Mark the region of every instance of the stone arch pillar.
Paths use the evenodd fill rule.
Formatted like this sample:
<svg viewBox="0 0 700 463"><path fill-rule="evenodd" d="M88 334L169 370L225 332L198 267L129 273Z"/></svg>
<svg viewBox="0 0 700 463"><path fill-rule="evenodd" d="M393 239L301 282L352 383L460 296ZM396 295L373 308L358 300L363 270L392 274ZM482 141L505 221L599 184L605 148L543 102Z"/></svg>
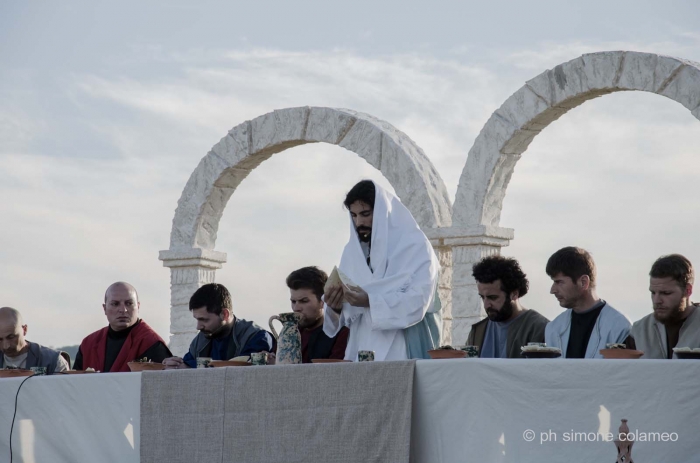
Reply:
<svg viewBox="0 0 700 463"><path fill-rule="evenodd" d="M546 71L532 79L505 101L501 107L493 113L475 140L460 178L454 206L452 229L441 231L452 244L454 271L452 286L454 309L454 335L457 343L466 340L470 324L481 317L482 307L471 276L471 265L485 255L498 253L513 237L513 230L499 227L503 200L516 164L533 139L552 122L573 108L593 98L619 91L646 91L670 98L689 110L700 120L700 64L686 60L647 53L624 51L612 51L587 54Z"/></svg>
<svg viewBox="0 0 700 463"><path fill-rule="evenodd" d="M295 146L318 142L330 143L347 149L357 154L381 172L393 186L398 196L411 212L424 231L450 226L452 210L445 186L437 171L422 150L407 136L386 122L353 110L316 107L300 107L274 111L234 127L201 161L190 177L180 198L173 222L169 249L159 254L164 266L171 268L171 328L170 347L175 354L183 354L196 333L195 326L187 305L190 296L200 285L214 281L216 269L220 268L226 260L226 254L214 250L220 218L231 195L252 170L274 154ZM450 249L436 249L443 262L450 262L444 255L451 253ZM444 276L441 282L442 294L447 299L448 285ZM446 307L445 318L450 321L449 307Z"/></svg>

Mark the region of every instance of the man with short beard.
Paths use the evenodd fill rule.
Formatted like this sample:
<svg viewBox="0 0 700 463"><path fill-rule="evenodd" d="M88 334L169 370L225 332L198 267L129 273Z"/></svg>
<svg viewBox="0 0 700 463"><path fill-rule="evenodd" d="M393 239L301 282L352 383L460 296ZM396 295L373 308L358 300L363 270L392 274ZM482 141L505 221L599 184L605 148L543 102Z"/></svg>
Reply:
<svg viewBox="0 0 700 463"><path fill-rule="evenodd" d="M326 273L316 267L304 267L293 272L286 278L286 283L290 291L290 300L293 311L302 315L298 325L301 337L302 357L302 363L310 363L314 359L344 359L349 331L347 327L343 327L335 337L328 337L323 331L324 313L323 315L324 303L322 298L327 278Z"/></svg>
<svg viewBox="0 0 700 463"><path fill-rule="evenodd" d="M477 282L478 292L483 302L484 309L488 317L473 325L466 344L478 346L480 358L521 358L521 347L531 342L545 342L545 328L549 320L534 310L528 310L520 305L520 298L527 294L529 283L517 260L498 256L491 256L483 259L473 266L473 276Z"/></svg>
<svg viewBox="0 0 700 463"><path fill-rule="evenodd" d="M235 357L248 355L259 352L271 352L273 348L273 343L271 334L252 322L237 318L232 314L232 303L229 291L221 284L211 283L202 286L190 297L189 308L197 322L198 335L193 339L188 352L183 358L177 357L171 357L162 361L167 369L196 368L196 358L201 357L207 357L216 360L228 360Z"/></svg>
<svg viewBox="0 0 700 463"><path fill-rule="evenodd" d="M700 347L700 313L696 304L691 303L690 298L694 281L694 270L689 260L678 253L661 257L654 262L650 271L650 284L649 288L653 305L653 313L634 323L631 332L635 348L644 352L643 359L669 359L674 358L673 348L677 346L695 348Z"/></svg>
<svg viewBox="0 0 700 463"><path fill-rule="evenodd" d="M353 283L332 285L324 296L324 332L330 337L336 336L344 325L350 329L345 359L356 361L360 350L373 351L376 361L428 358L428 351L439 347L441 326L439 311L441 307L437 292L437 283L440 266L431 244L409 211L396 196L370 180L362 180L347 193L344 203L349 212L350 238L343 251L338 269Z"/></svg>
<svg viewBox="0 0 700 463"><path fill-rule="evenodd" d="M554 295L561 306L567 309L548 324L545 331L545 339L548 346L560 348L562 358L602 358L601 349L605 349L608 343L624 343L629 334L630 323L625 316L616 310L605 301L599 298L596 291L596 266L590 253L582 248L574 247L565 247L554 253L549 259L546 266L546 272L551 278L553 282L550 293Z"/></svg>

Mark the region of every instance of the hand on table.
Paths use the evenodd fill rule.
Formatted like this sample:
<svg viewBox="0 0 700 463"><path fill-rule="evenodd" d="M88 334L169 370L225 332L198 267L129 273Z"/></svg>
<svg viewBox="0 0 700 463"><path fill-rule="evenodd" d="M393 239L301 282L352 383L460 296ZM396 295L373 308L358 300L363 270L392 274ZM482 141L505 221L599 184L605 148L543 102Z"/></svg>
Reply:
<svg viewBox="0 0 700 463"><path fill-rule="evenodd" d="M163 360L163 366L164 364L166 370L169 369L180 369L189 368L184 362L182 358L178 357L171 357Z"/></svg>
<svg viewBox="0 0 700 463"><path fill-rule="evenodd" d="M276 363L276 354L271 352L269 352L267 358L267 365L275 365Z"/></svg>

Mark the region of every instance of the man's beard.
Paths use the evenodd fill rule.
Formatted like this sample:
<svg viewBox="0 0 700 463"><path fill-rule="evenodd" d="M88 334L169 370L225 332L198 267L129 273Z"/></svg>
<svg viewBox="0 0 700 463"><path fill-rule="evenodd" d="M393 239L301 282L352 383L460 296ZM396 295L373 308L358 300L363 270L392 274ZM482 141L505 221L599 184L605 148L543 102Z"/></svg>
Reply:
<svg viewBox="0 0 700 463"><path fill-rule="evenodd" d="M200 330L204 335L206 339L214 339L222 336L228 330L229 326L228 324L224 324L222 323L218 328L211 332L208 332L204 330Z"/></svg>
<svg viewBox="0 0 700 463"><path fill-rule="evenodd" d="M668 313L660 318L655 310L653 314L656 320L663 324L678 322L682 319L684 312L682 309L685 308L687 311L687 307L683 300L681 300L676 307L667 312Z"/></svg>
<svg viewBox="0 0 700 463"><path fill-rule="evenodd" d="M489 320L495 322L502 322L508 320L512 316L513 312L513 305L510 300L506 300L500 310L496 310L492 309L486 310Z"/></svg>
<svg viewBox="0 0 700 463"><path fill-rule="evenodd" d="M362 226L358 226L356 229L357 233L358 233L358 237L361 242L370 242L372 229L371 227Z"/></svg>

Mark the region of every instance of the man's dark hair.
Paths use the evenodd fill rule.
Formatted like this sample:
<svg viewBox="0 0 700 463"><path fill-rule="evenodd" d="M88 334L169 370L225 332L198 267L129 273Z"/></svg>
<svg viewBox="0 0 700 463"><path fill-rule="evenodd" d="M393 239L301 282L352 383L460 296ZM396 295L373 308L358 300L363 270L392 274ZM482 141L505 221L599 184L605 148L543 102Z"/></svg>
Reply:
<svg viewBox="0 0 700 463"><path fill-rule="evenodd" d="M364 202L374 210L376 190L374 183L370 180L362 180L353 187L347 194L344 203L345 206L348 210L352 204L358 201Z"/></svg>
<svg viewBox="0 0 700 463"><path fill-rule="evenodd" d="M593 259L590 253L582 248L574 247L565 247L554 253L549 259L546 265L546 273L552 278L561 273L565 276L569 277L574 282L578 281L581 277L585 275L589 276L591 287L595 287L596 281L596 267Z"/></svg>
<svg viewBox="0 0 700 463"><path fill-rule="evenodd" d="M223 285L215 283L202 285L191 297L189 303L189 310L192 311L199 308L206 307L207 312L220 315L223 309L232 309L232 303L229 291Z"/></svg>
<svg viewBox="0 0 700 463"><path fill-rule="evenodd" d="M309 266L294 271L287 277L286 281L287 287L293 290L306 289L310 289L317 297L320 300L324 293L324 287L327 281L328 277L325 272L314 266Z"/></svg>
<svg viewBox="0 0 700 463"><path fill-rule="evenodd" d="M514 291L518 291L518 297L522 297L527 294L529 287L529 283L517 260L500 256L490 256L484 258L473 266L472 274L476 281L483 284L492 283L497 280L501 280L501 290L508 294Z"/></svg>
<svg viewBox="0 0 700 463"><path fill-rule="evenodd" d="M650 271L649 276L655 278L663 278L670 277L677 282L684 291L688 284L694 285L694 270L690 261L685 257L679 254L672 254L658 258L652 266Z"/></svg>

